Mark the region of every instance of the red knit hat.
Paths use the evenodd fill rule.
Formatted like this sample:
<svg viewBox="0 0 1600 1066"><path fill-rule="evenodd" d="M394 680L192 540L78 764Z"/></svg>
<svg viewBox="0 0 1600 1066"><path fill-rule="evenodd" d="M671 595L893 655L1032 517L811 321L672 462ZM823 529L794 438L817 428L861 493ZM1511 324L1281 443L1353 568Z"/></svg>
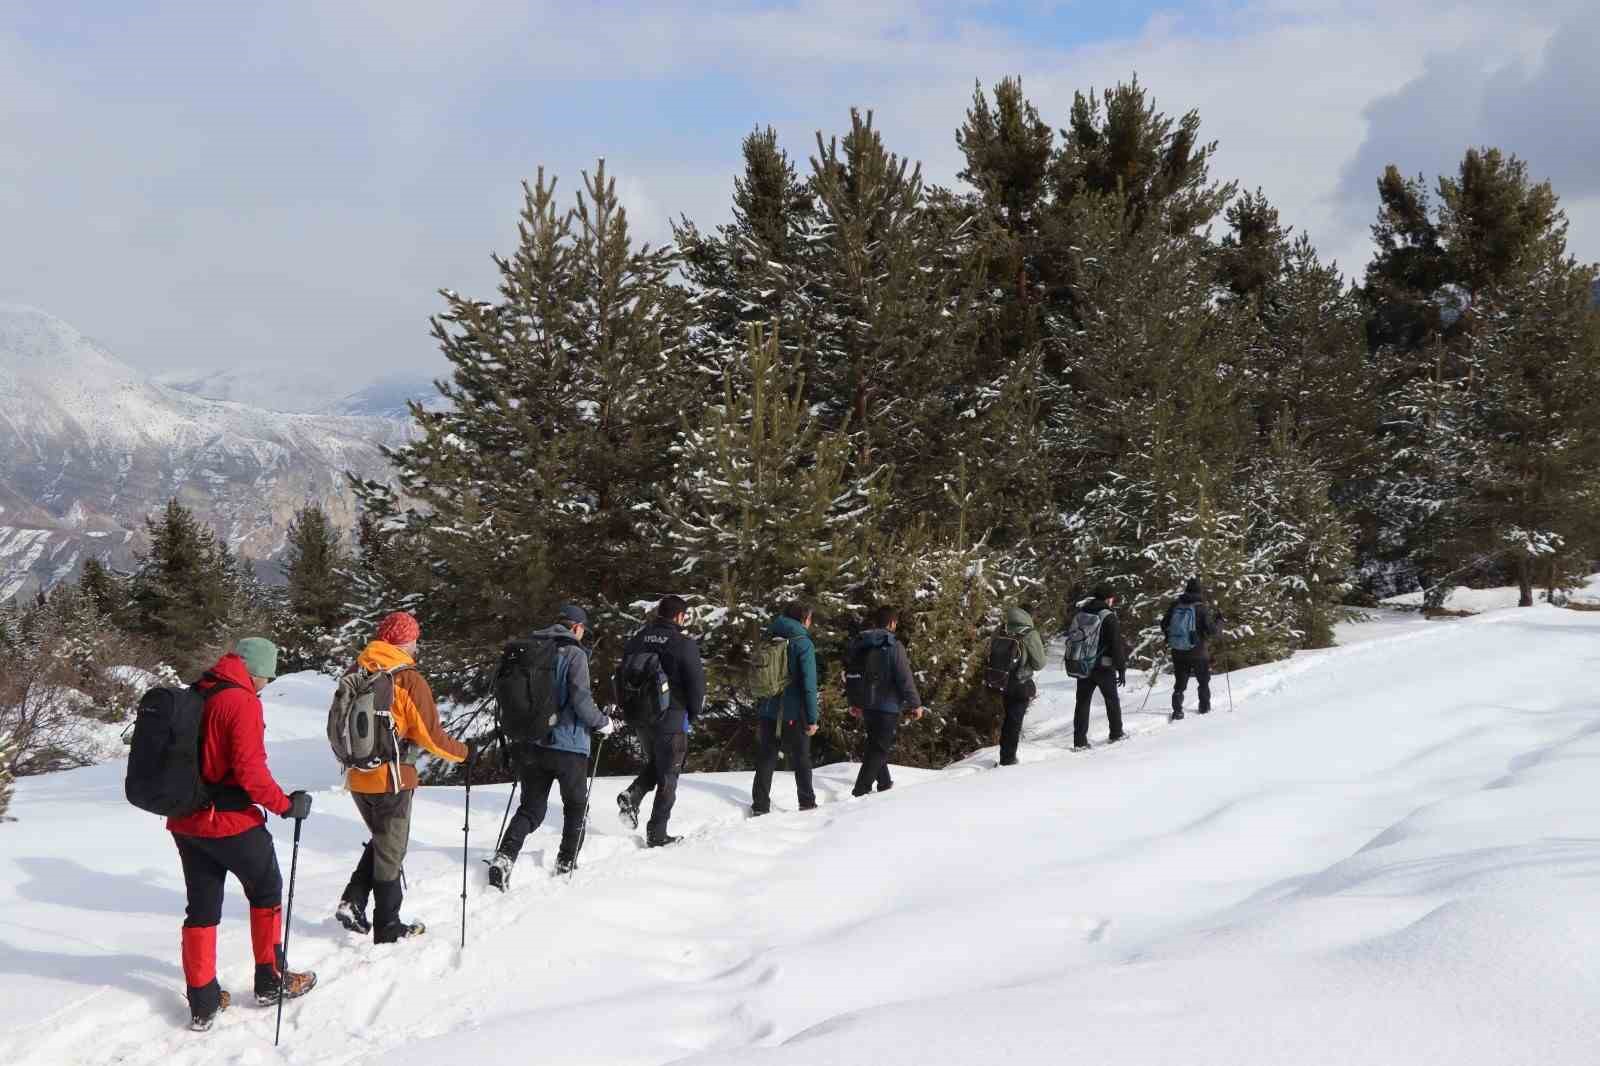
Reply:
<svg viewBox="0 0 1600 1066"><path fill-rule="evenodd" d="M379 622L376 633L376 639L395 646L403 645L417 640L420 636L420 625L409 612L399 611L388 615Z"/></svg>

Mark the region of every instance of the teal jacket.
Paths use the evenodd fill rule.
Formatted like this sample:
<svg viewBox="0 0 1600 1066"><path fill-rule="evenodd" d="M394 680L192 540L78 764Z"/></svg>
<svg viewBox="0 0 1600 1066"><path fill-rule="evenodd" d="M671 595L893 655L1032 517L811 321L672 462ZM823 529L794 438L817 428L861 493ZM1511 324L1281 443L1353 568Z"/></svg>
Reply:
<svg viewBox="0 0 1600 1066"><path fill-rule="evenodd" d="M781 711L784 722L797 722L803 717L807 725L817 725L819 720L818 674L815 647L807 629L800 623L782 614L767 627L766 634L788 639L789 684L780 695L763 700L758 711L761 718L777 720Z"/></svg>
<svg viewBox="0 0 1600 1066"><path fill-rule="evenodd" d="M1046 666L1046 655L1042 640L1029 614L1019 607L1010 607L1006 613L1005 631L1008 636L1020 638L1024 649L1024 659L1017 672L1017 681L1029 681L1037 671Z"/></svg>

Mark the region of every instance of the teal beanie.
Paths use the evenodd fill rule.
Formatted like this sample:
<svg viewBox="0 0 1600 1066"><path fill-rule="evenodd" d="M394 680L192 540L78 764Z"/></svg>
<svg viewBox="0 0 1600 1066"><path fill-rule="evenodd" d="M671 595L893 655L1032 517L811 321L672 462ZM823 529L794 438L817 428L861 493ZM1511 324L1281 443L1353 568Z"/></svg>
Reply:
<svg viewBox="0 0 1600 1066"><path fill-rule="evenodd" d="M244 660L249 672L252 676L270 680L276 678L278 649L274 643L262 637L249 637L238 640L234 651Z"/></svg>

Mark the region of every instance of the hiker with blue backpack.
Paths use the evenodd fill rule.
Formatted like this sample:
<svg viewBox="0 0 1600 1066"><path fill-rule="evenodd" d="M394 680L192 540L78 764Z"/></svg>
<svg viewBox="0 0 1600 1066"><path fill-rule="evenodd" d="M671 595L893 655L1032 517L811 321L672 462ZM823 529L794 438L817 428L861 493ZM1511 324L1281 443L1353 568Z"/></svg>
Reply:
<svg viewBox="0 0 1600 1066"><path fill-rule="evenodd" d="M820 712L816 650L809 631L813 620L813 609L806 601L793 601L767 626L752 669L751 692L758 700L758 748L751 811L756 817L770 812L771 783L781 752L788 756L794 773L799 810L806 811L817 806L812 780L811 739L819 729Z"/></svg>
<svg viewBox="0 0 1600 1066"><path fill-rule="evenodd" d="M1205 602L1203 585L1197 577L1189 580L1184 591L1168 608L1163 619L1162 628L1171 657L1175 681L1171 699L1172 707L1171 721L1179 721L1185 717L1183 707L1185 691L1191 675L1197 683L1199 714L1210 713L1210 680L1211 672L1209 642L1217 633L1220 619Z"/></svg>
<svg viewBox="0 0 1600 1066"><path fill-rule="evenodd" d="M1080 604L1067 629L1066 672L1078 681L1074 719L1074 751L1083 751L1091 747L1088 737L1089 715L1094 693L1098 690L1104 699L1109 727L1108 742L1115 743L1125 738L1118 690L1126 681L1126 654L1115 609L1116 597L1108 585L1100 585L1093 590L1091 597Z"/></svg>

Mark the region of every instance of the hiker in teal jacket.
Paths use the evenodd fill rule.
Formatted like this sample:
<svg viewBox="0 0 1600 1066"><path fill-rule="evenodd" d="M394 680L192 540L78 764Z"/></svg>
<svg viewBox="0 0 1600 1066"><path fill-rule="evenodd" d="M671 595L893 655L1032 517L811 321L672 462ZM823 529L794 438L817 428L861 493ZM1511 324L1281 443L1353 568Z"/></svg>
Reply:
<svg viewBox="0 0 1600 1066"><path fill-rule="evenodd" d="M1001 730L1000 747L1000 766L1015 765L1025 715L1032 701L1037 695L1037 687L1033 679L1034 673L1045 666L1046 660L1043 643L1029 612L1021 606L1011 606L1006 613L1005 633L1021 642L1023 650L1022 662L1017 668L1014 687L1004 694L1004 718Z"/></svg>
<svg viewBox="0 0 1600 1066"><path fill-rule="evenodd" d="M808 810L815 808L810 749L811 737L817 732L820 714L815 647L809 633L813 613L809 604L795 600L768 626L765 636L788 639L788 683L781 694L762 700L758 710L759 747L752 797L752 814L761 815L770 811L770 786L779 757L780 746L789 759L795 775L799 809Z"/></svg>

